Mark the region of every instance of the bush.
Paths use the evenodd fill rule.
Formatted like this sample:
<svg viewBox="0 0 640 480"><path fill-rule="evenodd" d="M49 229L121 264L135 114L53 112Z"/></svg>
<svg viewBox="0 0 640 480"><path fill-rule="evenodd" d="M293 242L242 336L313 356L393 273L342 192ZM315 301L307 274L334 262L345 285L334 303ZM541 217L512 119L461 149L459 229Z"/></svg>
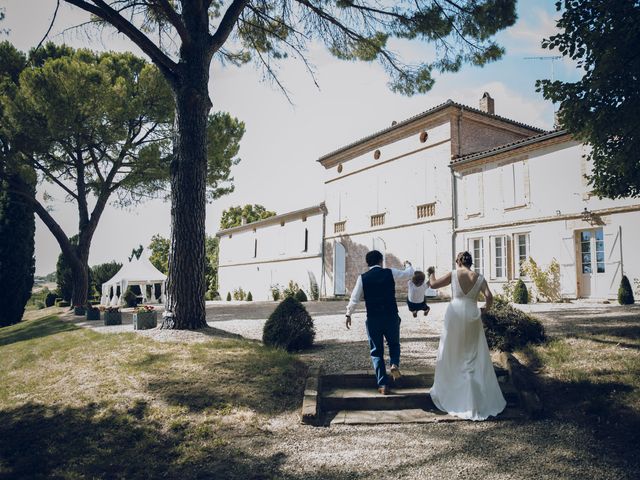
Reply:
<svg viewBox="0 0 640 480"><path fill-rule="evenodd" d="M127 307L135 307L137 304L137 297L130 287L125 292L122 297Z"/></svg>
<svg viewBox="0 0 640 480"><path fill-rule="evenodd" d="M530 257L522 266L524 273L530 277L535 287L535 296L538 301L540 296L544 301L553 302L562 302L560 278L560 266L557 260L554 258L545 271Z"/></svg>
<svg viewBox="0 0 640 480"><path fill-rule="evenodd" d="M280 303L269 317L264 326L263 333L263 342L267 345L285 349L288 351L297 351L312 347L315 336L315 330L313 321L305 308L299 301L292 297L287 297Z"/></svg>
<svg viewBox="0 0 640 480"><path fill-rule="evenodd" d="M41 301L36 301L35 303L35 307L38 309L44 309L45 307L45 303Z"/></svg>
<svg viewBox="0 0 640 480"><path fill-rule="evenodd" d="M57 303L58 308L59 307L63 307L61 308L69 307L70 305L70 303L68 301L62 300Z"/></svg>
<svg viewBox="0 0 640 480"><path fill-rule="evenodd" d="M53 292L49 292L46 296L44 302L46 307L50 307L55 305L55 302L57 298L57 293Z"/></svg>
<svg viewBox="0 0 640 480"><path fill-rule="evenodd" d="M232 292L228 292L226 299L226 301L230 301L232 300L231 293Z"/></svg>
<svg viewBox="0 0 640 480"><path fill-rule="evenodd" d="M308 301L307 295L305 293L302 289L298 289L300 290L297 290L294 296L294 298L300 302L304 302Z"/></svg>
<svg viewBox="0 0 640 480"><path fill-rule="evenodd" d="M246 301L253 301L252 293L250 292L248 292L246 299Z"/></svg>
<svg viewBox="0 0 640 480"><path fill-rule="evenodd" d="M525 304L529 303L529 296L527 288L524 282L520 278L516 284L514 288L513 295L513 302L517 304Z"/></svg>
<svg viewBox="0 0 640 480"><path fill-rule="evenodd" d="M629 280L626 275L623 275L620 284L618 291L618 301L620 305L627 305L634 304L634 297L632 289Z"/></svg>
<svg viewBox="0 0 640 480"><path fill-rule="evenodd" d="M516 308L501 298L496 298L490 311L485 312L482 319L483 320L487 342L490 348L508 352L521 348L531 343L536 344L544 342L546 338L543 326L540 321Z"/></svg>
<svg viewBox="0 0 640 480"><path fill-rule="evenodd" d="M239 288L233 291L233 299L238 301L242 301L245 300L246 294L242 288L240 286Z"/></svg>
<svg viewBox="0 0 640 480"><path fill-rule="evenodd" d="M270 292L272 297L274 301L278 301L281 297L280 286L277 284L270 286Z"/></svg>
<svg viewBox="0 0 640 480"><path fill-rule="evenodd" d="M288 286L283 290L283 294L285 298L290 297L294 297L297 292L300 289L298 284L292 280L290 280Z"/></svg>
<svg viewBox="0 0 640 480"><path fill-rule="evenodd" d="M311 299L315 301L319 300L319 290L318 285L314 280L311 284L310 289L310 293Z"/></svg>

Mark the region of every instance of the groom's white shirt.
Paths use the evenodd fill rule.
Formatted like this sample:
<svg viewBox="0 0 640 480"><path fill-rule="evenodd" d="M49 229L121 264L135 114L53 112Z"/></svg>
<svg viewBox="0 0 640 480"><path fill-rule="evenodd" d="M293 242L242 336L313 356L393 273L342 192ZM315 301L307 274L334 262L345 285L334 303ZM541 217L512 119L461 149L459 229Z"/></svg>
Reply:
<svg viewBox="0 0 640 480"><path fill-rule="evenodd" d="M346 309L346 316L351 316L357 305L363 299L363 288L361 275L359 275L354 288L351 294L350 300ZM399 270L394 268L390 268L395 281L410 279L414 273L414 268L410 265L403 270ZM383 268L378 265L374 265L368 269L370 270L376 268Z"/></svg>

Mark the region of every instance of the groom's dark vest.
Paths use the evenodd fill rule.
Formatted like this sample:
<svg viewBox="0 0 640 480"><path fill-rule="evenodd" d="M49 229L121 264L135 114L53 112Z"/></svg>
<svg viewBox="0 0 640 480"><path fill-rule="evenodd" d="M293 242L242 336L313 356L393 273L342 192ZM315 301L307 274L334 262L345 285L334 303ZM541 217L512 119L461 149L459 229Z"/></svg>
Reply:
<svg viewBox="0 0 640 480"><path fill-rule="evenodd" d="M395 296L395 283L391 269L374 267L361 275L365 302L367 313L367 317L371 318L382 317L397 315L398 311Z"/></svg>

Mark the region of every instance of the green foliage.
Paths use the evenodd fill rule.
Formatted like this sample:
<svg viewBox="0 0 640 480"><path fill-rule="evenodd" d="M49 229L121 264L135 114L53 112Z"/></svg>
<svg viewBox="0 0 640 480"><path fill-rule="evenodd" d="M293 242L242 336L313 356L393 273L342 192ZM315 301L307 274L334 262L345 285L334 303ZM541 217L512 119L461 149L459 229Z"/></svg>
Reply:
<svg viewBox="0 0 640 480"><path fill-rule="evenodd" d="M253 297L251 292L249 291L246 298L246 301L251 302L249 301L253 301Z"/></svg>
<svg viewBox="0 0 640 480"><path fill-rule="evenodd" d="M240 286L239 288L234 290L233 293L233 299L238 301L242 301L245 300L246 294L242 288Z"/></svg>
<svg viewBox="0 0 640 480"><path fill-rule="evenodd" d="M144 249L145 248L141 245L140 244L137 248L133 248L131 253L129 257L128 258L129 262L131 262L135 256L138 261Z"/></svg>
<svg viewBox="0 0 640 480"><path fill-rule="evenodd" d="M534 295L537 301L562 302L560 278L560 266L557 260L553 259L549 266L545 270L538 266L532 257L522 264L522 271L533 281L534 287Z"/></svg>
<svg viewBox="0 0 640 480"><path fill-rule="evenodd" d="M101 295L102 291L102 287L103 283L111 279L121 268L123 264L113 261L101 264L91 267L91 271L92 283L94 288L98 295Z"/></svg>
<svg viewBox="0 0 640 480"><path fill-rule="evenodd" d="M618 303L621 305L629 305L634 304L635 301L633 293L630 282L626 275L623 275L620 284L618 291Z"/></svg>
<svg viewBox="0 0 640 480"><path fill-rule="evenodd" d="M300 289L295 292L294 297L297 300L302 303L308 301L307 295L305 293L302 289Z"/></svg>
<svg viewBox="0 0 640 480"><path fill-rule="evenodd" d="M152 238L148 248L151 252L149 259L152 264L160 271L166 275L168 272L168 263L170 243L169 240L163 237L159 234L155 234Z"/></svg>
<svg viewBox="0 0 640 480"><path fill-rule="evenodd" d="M65 308L70 306L70 302L68 301L62 300L57 303L58 308L59 307L63 307Z"/></svg>
<svg viewBox="0 0 640 480"><path fill-rule="evenodd" d="M137 306L137 297L135 293L133 292L131 288L128 288L125 292L122 297L127 307L133 307Z"/></svg>
<svg viewBox="0 0 640 480"><path fill-rule="evenodd" d="M241 225L243 216L246 219L247 223L251 223L260 220L268 218L277 214L272 211L267 211L264 206L256 204L252 205L248 204L243 207L239 206L230 207L222 212L220 224L220 229L226 229Z"/></svg>
<svg viewBox="0 0 640 480"><path fill-rule="evenodd" d="M295 297L296 293L300 290L300 288L298 284L292 280L290 280L287 287L283 289L283 295L285 298L290 297Z"/></svg>
<svg viewBox="0 0 640 480"><path fill-rule="evenodd" d="M640 63L637 57L637 49L640 42L640 5L637 1L625 0L616 1L600 0L565 1L556 2L556 8L563 13L557 24L560 32L543 41L542 46L551 50L556 49L561 54L577 62L578 67L584 71L583 77L577 82L569 82L542 80L536 81L537 91L542 90L545 98L560 103L560 124L577 139L591 145L587 159L593 163L593 169L588 178L594 192L600 197L619 198L640 196L640 170L638 160L640 148L640 121L636 113L640 108L640 91L636 88L640 74Z"/></svg>
<svg viewBox="0 0 640 480"><path fill-rule="evenodd" d="M522 348L529 344L538 344L544 342L546 339L544 328L540 321L533 317L512 306L509 302L497 297L494 301L491 310L484 313L482 320L484 325L487 342L490 348L509 352Z"/></svg>
<svg viewBox="0 0 640 480"><path fill-rule="evenodd" d="M310 293L311 299L315 301L319 300L319 290L318 285L314 280L311 284L310 289Z"/></svg>
<svg viewBox="0 0 640 480"><path fill-rule="evenodd" d="M205 253L206 257L205 272L205 279L208 290L213 298L217 295L218 287L218 265L219 239L216 237L207 235L205 239Z"/></svg>
<svg viewBox="0 0 640 480"><path fill-rule="evenodd" d="M44 302L46 307L49 307L54 306L56 298L57 300L58 296L59 295L55 292L48 292L45 298Z"/></svg>
<svg viewBox="0 0 640 480"><path fill-rule="evenodd" d="M513 302L517 304L525 304L529 303L529 296L527 288L524 282L520 278L516 284L513 293Z"/></svg>
<svg viewBox="0 0 640 480"><path fill-rule="evenodd" d="M281 297L282 295L280 286L277 284L270 286L270 292L272 297L274 301L278 301Z"/></svg>
<svg viewBox="0 0 640 480"><path fill-rule="evenodd" d="M232 292L228 292L227 294L226 301L230 301L232 300L231 293Z"/></svg>
<svg viewBox="0 0 640 480"><path fill-rule="evenodd" d="M292 297L287 297L280 303L269 317L264 326L263 333L263 342L267 345L292 351L297 351L307 349L312 346L315 335L315 330L313 321L305 308L299 301Z"/></svg>

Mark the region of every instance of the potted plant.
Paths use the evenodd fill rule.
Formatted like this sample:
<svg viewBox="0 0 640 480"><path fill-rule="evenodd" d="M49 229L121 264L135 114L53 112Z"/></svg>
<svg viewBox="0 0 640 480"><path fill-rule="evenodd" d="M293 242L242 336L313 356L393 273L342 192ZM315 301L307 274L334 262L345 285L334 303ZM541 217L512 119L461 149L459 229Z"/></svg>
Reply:
<svg viewBox="0 0 640 480"><path fill-rule="evenodd" d="M134 330L141 330L155 328L157 325L157 313L153 306L147 305L142 305L137 307L134 311L133 318L133 324Z"/></svg>
<svg viewBox="0 0 640 480"><path fill-rule="evenodd" d="M119 307L111 307L101 307L100 309L103 313L103 317L104 325L118 325L122 324L122 315L120 311Z"/></svg>
<svg viewBox="0 0 640 480"><path fill-rule="evenodd" d="M74 315L79 316L84 316L86 313L86 309L84 305L74 305Z"/></svg>
<svg viewBox="0 0 640 480"><path fill-rule="evenodd" d="M87 309L86 310L86 319L89 320L100 320L100 309L95 307L94 305L89 305Z"/></svg>

